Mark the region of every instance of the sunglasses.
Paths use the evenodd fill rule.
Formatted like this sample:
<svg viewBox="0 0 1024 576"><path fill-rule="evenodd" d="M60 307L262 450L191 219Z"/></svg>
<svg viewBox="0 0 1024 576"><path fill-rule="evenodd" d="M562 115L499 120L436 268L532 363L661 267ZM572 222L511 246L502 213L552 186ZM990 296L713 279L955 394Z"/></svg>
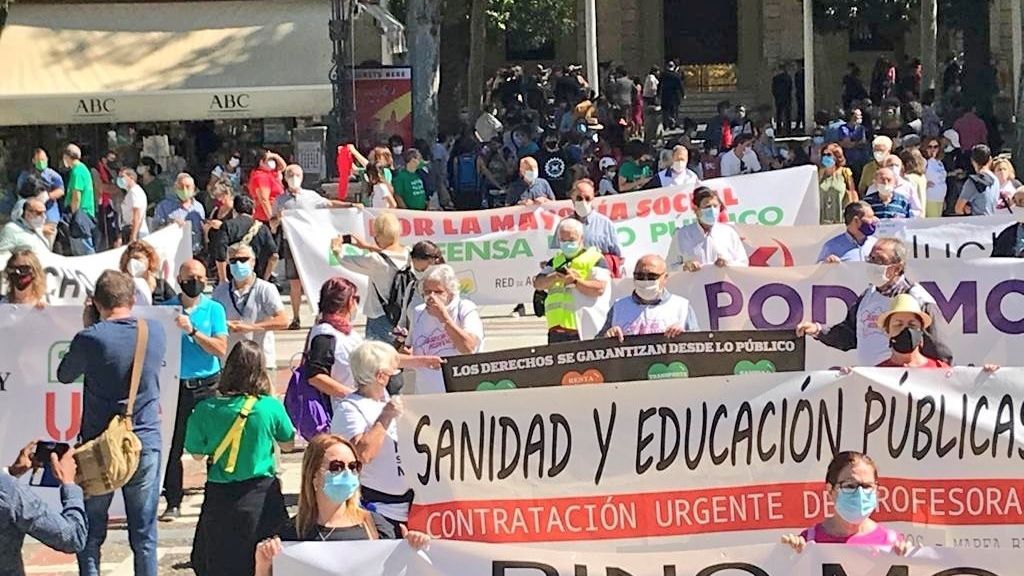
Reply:
<svg viewBox="0 0 1024 576"><path fill-rule="evenodd" d="M659 273L647 272L641 272L639 273L634 273L634 279L641 281L651 281L660 279L664 275Z"/></svg>
<svg viewBox="0 0 1024 576"><path fill-rule="evenodd" d="M10 275L15 275L21 277L31 275L32 271L31 267L27 266L15 266L8 269L7 272Z"/></svg>
<svg viewBox="0 0 1024 576"><path fill-rule="evenodd" d="M347 469L357 474L361 472L363 464L357 460L347 463L340 460L335 460L327 462L325 469L331 473L338 473Z"/></svg>
<svg viewBox="0 0 1024 576"><path fill-rule="evenodd" d="M232 258L228 261L232 264L236 264L245 263L250 261L250 257L235 257L237 258Z"/></svg>

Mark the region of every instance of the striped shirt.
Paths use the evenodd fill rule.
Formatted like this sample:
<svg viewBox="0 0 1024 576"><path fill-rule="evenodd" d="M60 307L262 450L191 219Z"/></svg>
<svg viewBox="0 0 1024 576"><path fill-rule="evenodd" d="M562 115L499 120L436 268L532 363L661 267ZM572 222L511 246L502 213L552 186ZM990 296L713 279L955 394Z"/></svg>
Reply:
<svg viewBox="0 0 1024 576"><path fill-rule="evenodd" d="M879 194L875 193L863 198L872 208L876 217L880 219L911 218L911 209L909 201L903 196L899 194L894 194L888 203L883 202Z"/></svg>

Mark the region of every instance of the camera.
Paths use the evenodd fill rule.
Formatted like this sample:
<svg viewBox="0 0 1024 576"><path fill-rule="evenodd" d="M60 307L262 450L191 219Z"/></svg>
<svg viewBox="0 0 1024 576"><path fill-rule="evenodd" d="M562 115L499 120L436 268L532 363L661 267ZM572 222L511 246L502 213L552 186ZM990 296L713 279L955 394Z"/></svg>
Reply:
<svg viewBox="0 0 1024 576"><path fill-rule="evenodd" d="M51 454L56 454L58 459L62 458L70 448L70 444L48 441L38 441L32 459L34 467L29 482L31 486L48 487L60 487L60 482L54 474L51 463Z"/></svg>

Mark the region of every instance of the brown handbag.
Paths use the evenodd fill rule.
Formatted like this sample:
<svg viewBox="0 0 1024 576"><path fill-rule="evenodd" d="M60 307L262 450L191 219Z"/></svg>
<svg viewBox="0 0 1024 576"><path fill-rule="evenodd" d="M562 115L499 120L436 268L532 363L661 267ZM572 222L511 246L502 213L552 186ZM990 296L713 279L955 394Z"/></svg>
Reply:
<svg viewBox="0 0 1024 576"><path fill-rule="evenodd" d="M139 466L141 450L141 441L133 431L132 416L141 376L148 338L148 324L140 318L137 322L137 337L130 379L130 388L124 415L115 415L106 428L99 436L76 447L74 455L77 465L76 483L80 486L87 497L97 496L110 493L122 487L130 481Z"/></svg>

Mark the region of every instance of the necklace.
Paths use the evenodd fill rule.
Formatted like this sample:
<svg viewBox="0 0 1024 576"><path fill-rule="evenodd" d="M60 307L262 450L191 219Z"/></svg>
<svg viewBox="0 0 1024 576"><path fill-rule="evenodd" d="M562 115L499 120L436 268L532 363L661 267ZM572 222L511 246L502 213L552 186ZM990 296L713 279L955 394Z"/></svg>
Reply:
<svg viewBox="0 0 1024 576"><path fill-rule="evenodd" d="M317 534L322 542L326 542L333 534L337 528L336 527L332 527L325 537L322 531L318 527Z"/></svg>

